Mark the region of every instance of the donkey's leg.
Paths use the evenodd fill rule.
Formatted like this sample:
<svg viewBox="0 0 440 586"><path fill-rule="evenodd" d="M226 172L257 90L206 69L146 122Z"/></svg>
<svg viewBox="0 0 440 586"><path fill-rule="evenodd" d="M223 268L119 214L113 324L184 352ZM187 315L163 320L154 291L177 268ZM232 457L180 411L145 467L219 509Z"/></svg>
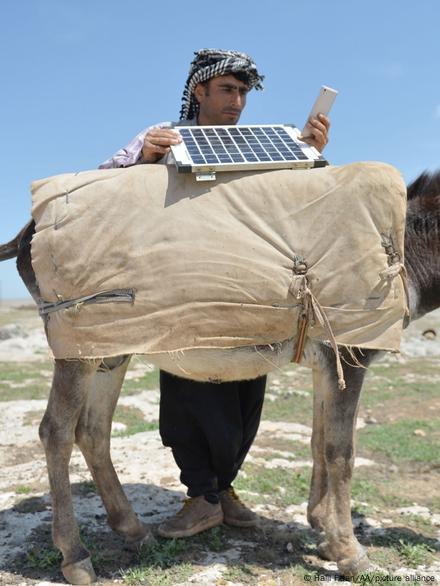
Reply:
<svg viewBox="0 0 440 586"><path fill-rule="evenodd" d="M360 395L366 369L345 364L344 372L347 388L343 391L339 390L333 352L325 349L323 354L326 358L327 365L321 373L321 382L323 425L323 438L320 442L323 455L320 460L325 462L326 480L321 477L321 507L325 506L325 519L322 515L323 507L318 515L325 533L326 541L319 546L323 557L337 561L339 570L345 575L354 575L368 568L369 561L364 548L358 542L353 531L350 502L351 496L351 481L355 455L355 429ZM369 362L369 354L358 355L358 359L365 367ZM350 364L351 358L346 356Z"/></svg>
<svg viewBox="0 0 440 586"><path fill-rule="evenodd" d="M324 453L324 409L323 388L326 383L322 365L315 362L313 366L313 423L311 444L313 463L312 475L307 514L308 520L312 528L323 533L325 529L326 510L327 504L326 498L327 492L327 471Z"/></svg>
<svg viewBox="0 0 440 586"><path fill-rule="evenodd" d="M63 555L62 571L67 581L73 584L91 584L96 578L90 559L89 553L80 540L79 529L74 515L68 468L75 437L74 431L81 411L85 402L88 389L97 367L94 362L56 360L53 381L47 408L39 429L40 437L45 449L52 498L53 516L52 532L54 544L60 549Z"/></svg>
<svg viewBox="0 0 440 586"><path fill-rule="evenodd" d="M106 368L99 369L94 378L76 429L76 441L85 458L103 502L107 512L107 519L111 528L124 536L130 544L140 545L144 542L151 540L152 536L148 528L142 524L133 510L122 488L112 462L110 454L110 441L112 420L122 384L129 362L130 357L119 357L105 360Z"/></svg>

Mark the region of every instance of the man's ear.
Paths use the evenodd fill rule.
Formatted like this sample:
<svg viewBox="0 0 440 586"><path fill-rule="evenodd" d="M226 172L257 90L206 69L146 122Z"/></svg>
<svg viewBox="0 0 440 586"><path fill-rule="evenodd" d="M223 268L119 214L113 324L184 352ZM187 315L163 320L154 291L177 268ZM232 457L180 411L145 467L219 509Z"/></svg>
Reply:
<svg viewBox="0 0 440 586"><path fill-rule="evenodd" d="M200 103L203 99L203 98L206 94L206 86L200 83L198 83L195 87L193 91L193 93L198 103Z"/></svg>

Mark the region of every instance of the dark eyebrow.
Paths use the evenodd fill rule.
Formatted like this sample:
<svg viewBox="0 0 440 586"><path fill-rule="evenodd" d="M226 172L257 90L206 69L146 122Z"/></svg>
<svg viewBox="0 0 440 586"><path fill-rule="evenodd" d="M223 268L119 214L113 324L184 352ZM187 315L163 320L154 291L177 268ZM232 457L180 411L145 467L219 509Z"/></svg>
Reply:
<svg viewBox="0 0 440 586"><path fill-rule="evenodd" d="M247 86L243 84L243 85L234 84L225 82L226 83L222 83L217 87L228 89L233 89L244 90L248 91L248 87Z"/></svg>

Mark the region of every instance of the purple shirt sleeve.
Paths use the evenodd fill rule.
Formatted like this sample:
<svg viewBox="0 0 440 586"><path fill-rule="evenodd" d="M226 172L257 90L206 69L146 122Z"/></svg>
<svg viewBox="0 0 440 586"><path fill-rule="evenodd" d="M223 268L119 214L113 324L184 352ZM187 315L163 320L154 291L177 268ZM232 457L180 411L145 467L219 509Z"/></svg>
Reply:
<svg viewBox="0 0 440 586"><path fill-rule="evenodd" d="M164 122L149 127L145 129L140 133L125 147L119 150L110 158L99 165L99 169L106 169L128 167L137 164L139 161L145 136L151 128L171 127L172 123L168 122Z"/></svg>
<svg viewBox="0 0 440 586"><path fill-rule="evenodd" d="M110 158L99 165L99 169L107 169L133 166L138 160L141 153L145 135L149 129L145 129L139 134L125 147L119 150Z"/></svg>

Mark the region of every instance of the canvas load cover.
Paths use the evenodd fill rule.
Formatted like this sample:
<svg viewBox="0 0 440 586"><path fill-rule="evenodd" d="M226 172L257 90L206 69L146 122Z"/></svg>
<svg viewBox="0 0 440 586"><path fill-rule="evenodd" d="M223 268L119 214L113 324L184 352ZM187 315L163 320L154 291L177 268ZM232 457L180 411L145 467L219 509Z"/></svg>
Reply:
<svg viewBox="0 0 440 586"><path fill-rule="evenodd" d="M398 351L406 301L402 273L406 195L404 182L396 169L383 163L356 163L310 170L223 173L216 182L196 182L192 175L179 175L173 166L140 165L125 169L91 171L59 175L34 182L32 186L36 231L32 243L32 261L41 293L42 307L57 309L48 313L47 334L55 358L102 357L129 353L150 354L197 348L230 348L269 344L295 338L304 308L306 288L323 310L338 344L369 348ZM328 340L328 328L312 316L307 333L313 339ZM92 303L103 293L102 303Z"/></svg>

